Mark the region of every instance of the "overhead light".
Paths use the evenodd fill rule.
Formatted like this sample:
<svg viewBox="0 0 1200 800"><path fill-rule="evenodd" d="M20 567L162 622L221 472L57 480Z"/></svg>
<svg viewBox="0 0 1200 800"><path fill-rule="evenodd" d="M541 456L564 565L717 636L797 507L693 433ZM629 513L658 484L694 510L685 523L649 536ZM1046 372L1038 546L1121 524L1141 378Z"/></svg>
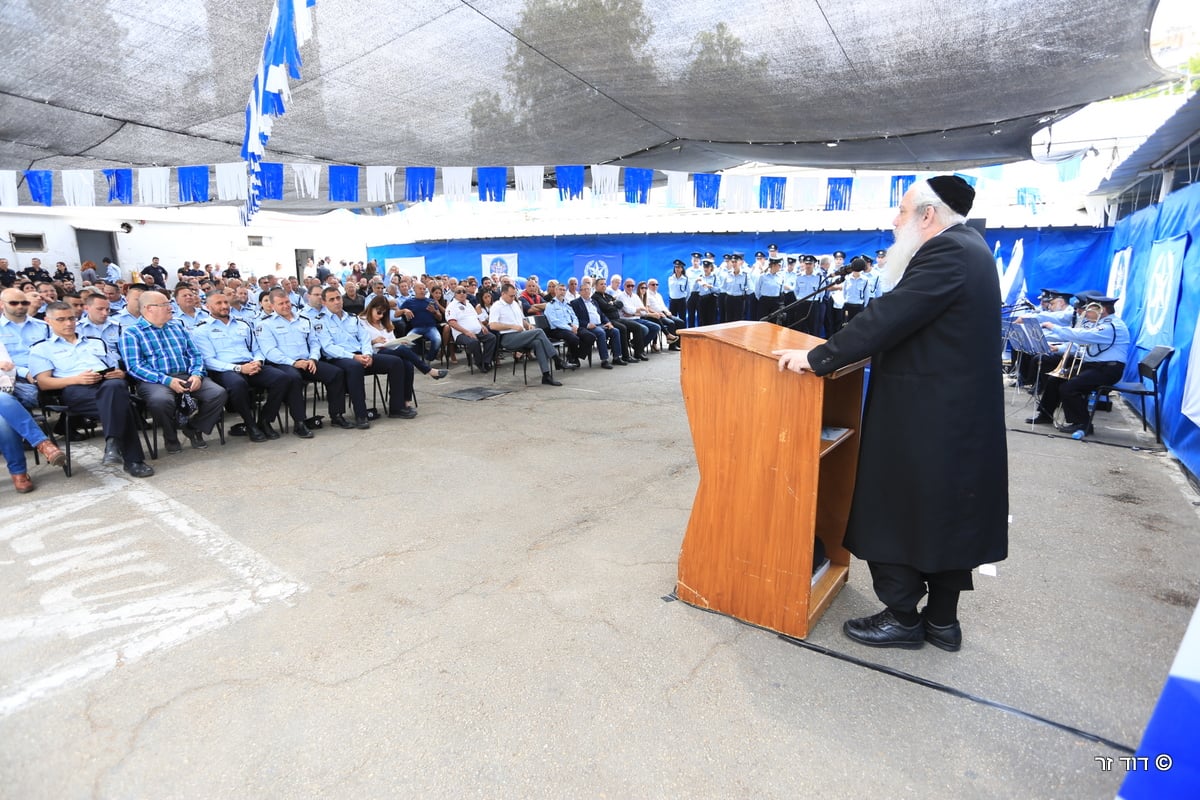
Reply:
<svg viewBox="0 0 1200 800"><path fill-rule="evenodd" d="M838 147L839 143L840 142L834 141L830 142L826 142L826 146L830 148Z"/></svg>
<svg viewBox="0 0 1200 800"><path fill-rule="evenodd" d="M1002 134L1002 130L1000 128L996 128L992 130L991 130L989 134L989 135L994 136Z"/></svg>

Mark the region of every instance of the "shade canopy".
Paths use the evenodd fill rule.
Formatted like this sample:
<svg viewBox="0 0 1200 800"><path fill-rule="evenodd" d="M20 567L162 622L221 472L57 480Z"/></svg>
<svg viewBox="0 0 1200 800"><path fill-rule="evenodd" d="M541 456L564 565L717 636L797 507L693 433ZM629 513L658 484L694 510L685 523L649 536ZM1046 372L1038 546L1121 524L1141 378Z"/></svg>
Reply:
<svg viewBox="0 0 1200 800"><path fill-rule="evenodd" d="M302 48L301 76L268 144L267 160L368 165L538 165L607 163L691 171L713 171L751 161L785 165L874 168L960 168L1029 158L1032 133L1090 102L1133 91L1165 78L1148 53L1149 29L1156 0L977 0L973 2L934 0L504 0L319 0L313 10L314 38ZM66 169L214 164L239 160L247 98L262 55L272 4L264 0L103 0L91 4L56 0L4 0L0 12L7 54L0 76L0 169Z"/></svg>

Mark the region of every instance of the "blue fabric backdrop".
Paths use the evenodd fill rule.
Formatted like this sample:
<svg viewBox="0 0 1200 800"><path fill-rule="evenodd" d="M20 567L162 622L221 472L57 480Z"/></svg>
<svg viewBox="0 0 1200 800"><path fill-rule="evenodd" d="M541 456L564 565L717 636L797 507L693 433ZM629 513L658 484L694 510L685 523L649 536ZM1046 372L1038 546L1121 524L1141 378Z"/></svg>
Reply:
<svg viewBox="0 0 1200 800"><path fill-rule="evenodd" d="M1193 475L1200 475L1200 429L1181 412L1185 380L1200 308L1200 249L1195 245L1200 233L1200 184L1194 184L1171 194L1162 204L1147 208L1120 221L1114 230L1108 257L1111 262L1113 252L1128 246L1133 248L1122 316L1130 329L1132 341L1137 342L1144 320L1148 278L1153 268L1150 257L1154 242L1188 233L1179 284L1172 345L1175 352L1165 371L1165 384L1162 414L1162 439ZM1137 380L1136 364L1148 351L1136 346L1127 365L1125 380ZM1147 415L1153 420L1153 403L1147 399Z"/></svg>
<svg viewBox="0 0 1200 800"><path fill-rule="evenodd" d="M536 274L542 282L582 276L576 272L576 257L598 254L620 254L623 274L641 280L653 275L663 280L670 272L673 259L685 259L694 250L715 252L719 258L724 252L741 251L752 254L774 242L782 253L823 255L841 249L854 256L890 246L892 233L877 231L837 231L829 232L790 232L695 234L602 235L441 241L371 247L367 256L381 264L388 258L424 257L428 274L480 275L481 253L519 252L521 277ZM1106 288L1112 249L1110 229L1066 229L1012 229L988 231L987 242L1006 266L1010 263L1014 247L1020 241L1023 248L1022 268L1032 296L1046 286L1069 291Z"/></svg>

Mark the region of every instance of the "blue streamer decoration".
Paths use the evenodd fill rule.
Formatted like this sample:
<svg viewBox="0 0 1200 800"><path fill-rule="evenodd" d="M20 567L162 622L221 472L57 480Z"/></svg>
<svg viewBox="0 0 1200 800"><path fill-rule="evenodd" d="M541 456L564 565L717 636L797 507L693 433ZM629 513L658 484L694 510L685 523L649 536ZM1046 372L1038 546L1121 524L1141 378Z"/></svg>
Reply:
<svg viewBox="0 0 1200 800"><path fill-rule="evenodd" d="M1024 206L1032 213L1037 213L1037 207L1041 200L1040 189L1030 187L1028 188L1019 188L1017 191L1017 204Z"/></svg>
<svg viewBox="0 0 1200 800"><path fill-rule="evenodd" d="M209 177L208 166L182 166L177 168L178 188L178 198L181 203L198 202L209 202Z"/></svg>
<svg viewBox="0 0 1200 800"><path fill-rule="evenodd" d="M104 169L103 173L109 186L108 199L109 204L116 201L126 204L133 204L133 170L129 167L119 169Z"/></svg>
<svg viewBox="0 0 1200 800"><path fill-rule="evenodd" d="M760 178L759 205L760 209L773 209L780 210L784 208L784 201L786 178L780 177L764 177Z"/></svg>
<svg viewBox="0 0 1200 800"><path fill-rule="evenodd" d="M431 201L434 197L436 182L436 169L432 167L405 167L405 201L410 202Z"/></svg>
<svg viewBox="0 0 1200 800"><path fill-rule="evenodd" d="M891 207L896 208L900 206L903 197L915 182L917 176L909 174L910 175L894 175L891 179L891 192L890 203Z"/></svg>
<svg viewBox="0 0 1200 800"><path fill-rule="evenodd" d="M1070 159L1057 163L1058 178L1060 182L1068 182L1076 180L1079 176L1082 155L1078 155Z"/></svg>
<svg viewBox="0 0 1200 800"><path fill-rule="evenodd" d="M719 190L721 179L719 174L696 173L693 177L695 203L697 208L710 208L714 209L718 207Z"/></svg>
<svg viewBox="0 0 1200 800"><path fill-rule="evenodd" d="M504 202L507 184L507 167L477 167L478 190L479 200L485 201Z"/></svg>
<svg viewBox="0 0 1200 800"><path fill-rule="evenodd" d="M329 190L329 201L334 202L358 202L359 194L359 166L331 165L328 168Z"/></svg>
<svg viewBox="0 0 1200 800"><path fill-rule="evenodd" d="M585 172L585 167L581 165L563 165L555 167L555 175L560 200L573 199L581 199L583 195Z"/></svg>
<svg viewBox="0 0 1200 800"><path fill-rule="evenodd" d="M962 173L955 172L954 175L960 178L970 185L973 189L976 185L977 181L977 177Z"/></svg>
<svg viewBox="0 0 1200 800"><path fill-rule="evenodd" d="M53 173L49 170L25 170L24 175L32 200L45 206L53 206Z"/></svg>
<svg viewBox="0 0 1200 800"><path fill-rule="evenodd" d="M639 204L647 204L653 177L653 169L628 168L624 169L625 192L626 203Z"/></svg>
<svg viewBox="0 0 1200 800"><path fill-rule="evenodd" d="M247 165L249 180L248 198L242 216L245 224L261 206L264 187L268 182L263 176L263 157L269 136L266 118L282 116L286 110L280 85L288 80L300 80L299 67L302 63L296 29L295 7L291 0L276 0L274 7L274 26L267 32L258 71L255 76L245 114L245 131L241 154ZM315 7L317 0L306 0L306 9Z"/></svg>
<svg viewBox="0 0 1200 800"><path fill-rule="evenodd" d="M828 178L827 198L825 207L825 211L842 211L849 210L850 206L853 182L853 178Z"/></svg>
<svg viewBox="0 0 1200 800"><path fill-rule="evenodd" d="M260 195L262 199L279 200L284 200L284 163L261 162L260 167Z"/></svg>

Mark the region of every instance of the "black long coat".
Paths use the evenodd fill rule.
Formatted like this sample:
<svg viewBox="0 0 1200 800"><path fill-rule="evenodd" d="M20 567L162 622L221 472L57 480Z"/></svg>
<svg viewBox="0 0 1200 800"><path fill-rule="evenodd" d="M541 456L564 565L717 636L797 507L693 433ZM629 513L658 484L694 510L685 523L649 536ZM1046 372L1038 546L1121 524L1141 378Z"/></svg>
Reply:
<svg viewBox="0 0 1200 800"><path fill-rule="evenodd" d="M909 565L925 573L968 568L1004 559L1007 554L1008 483L1003 391L1000 371L1001 339L999 286L995 263L981 235L965 225L956 225L921 245L894 291L870 302L866 309L808 356L814 372L820 376L868 356L872 358L856 483L844 546L857 556L868 561Z"/></svg>

